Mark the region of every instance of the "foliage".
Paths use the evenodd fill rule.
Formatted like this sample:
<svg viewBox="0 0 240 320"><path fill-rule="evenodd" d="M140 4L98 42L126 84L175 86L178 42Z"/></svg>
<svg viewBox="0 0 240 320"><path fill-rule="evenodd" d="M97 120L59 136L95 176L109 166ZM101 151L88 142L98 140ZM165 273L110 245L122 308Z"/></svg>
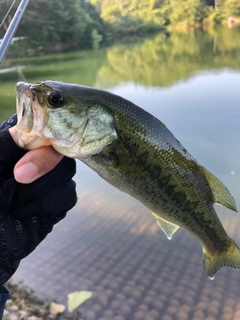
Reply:
<svg viewBox="0 0 240 320"><path fill-rule="evenodd" d="M20 25L17 31L17 36L26 35L28 40L27 44L23 44L24 49L33 48L38 51L43 48L49 52L54 51L71 48L84 48L88 47L91 48L96 43L96 38L92 38L92 31L95 30L100 37L104 33L103 22L96 10L89 2L82 0L50 0L41 0L37 1L30 1L24 14ZM0 2L0 22L10 6L11 2L7 1ZM11 18L15 10L12 10L9 18ZM5 22L9 24L9 20ZM8 27L5 24L5 29Z"/></svg>
<svg viewBox="0 0 240 320"><path fill-rule="evenodd" d="M240 18L240 1L238 0L225 0L222 7L223 7L223 11L226 15L227 16L239 16Z"/></svg>
<svg viewBox="0 0 240 320"><path fill-rule="evenodd" d="M170 2L171 8L169 17L171 24L177 25L176 24L192 25L196 23L202 22L202 21L204 17L204 5L202 1L200 0L187 0L189 1L181 0L171 0Z"/></svg>
<svg viewBox="0 0 240 320"><path fill-rule="evenodd" d="M205 23L213 23L217 24L221 23L224 19L223 14L221 11L217 10L215 10L211 7L209 7L208 10L207 17L202 21Z"/></svg>
<svg viewBox="0 0 240 320"><path fill-rule="evenodd" d="M138 35L142 35L154 33L161 30L160 26L158 26L153 22L149 21L144 23L142 20L137 17L131 17L130 15L126 15L122 17L111 24L110 23L106 25L106 31L107 29L109 39L112 39L113 35L114 35L115 40L117 38L123 38L126 36Z"/></svg>
<svg viewBox="0 0 240 320"><path fill-rule="evenodd" d="M10 0L0 0L0 21L2 24L3 19L7 13L9 9L12 4L12 1ZM4 21L2 29L0 31L0 35L3 36L5 31L7 30L8 26L10 23L16 9L18 3L15 3L12 9L7 17L8 18Z"/></svg>
<svg viewBox="0 0 240 320"><path fill-rule="evenodd" d="M211 16L210 21L218 22L222 21L220 17L224 14L229 15L240 15L239 8L240 8L240 4L239 0L130 0L89 0L99 13L104 21L113 24L117 21L121 20L126 16L137 18L144 23L150 21L156 25L165 26L169 23L175 25L190 25L203 22L210 14ZM211 8L219 9L213 15Z"/></svg>
<svg viewBox="0 0 240 320"><path fill-rule="evenodd" d="M101 44L128 36L139 35L152 34L165 29L168 25L173 26L186 26L205 23L219 23L230 15L233 16L240 16L240 0L67 0L39 0L37 1L29 1L27 8L17 32L18 36L27 36L27 41L23 42L12 47L10 54L22 56L26 55L41 54L49 52L68 50L73 49L98 48ZM12 2L8 0L0 0L0 22L5 15ZM6 30L16 7L17 3L11 11L9 16L6 20L1 31Z"/></svg>
<svg viewBox="0 0 240 320"><path fill-rule="evenodd" d="M95 29L93 29L91 35L93 43L93 49L98 49L99 47L99 45L102 40L102 35L98 33L99 32Z"/></svg>
<svg viewBox="0 0 240 320"><path fill-rule="evenodd" d="M64 0L43 0L39 1L34 1L30 2L27 14L25 14L22 22L23 26L23 32L37 45L43 45L47 43L52 46L60 43L66 47L69 44L73 44L77 46L81 45L89 34L86 34L87 28L90 24L94 25L94 21L86 11L84 10L79 1L73 0L64 1ZM34 23L34 28L32 27Z"/></svg>

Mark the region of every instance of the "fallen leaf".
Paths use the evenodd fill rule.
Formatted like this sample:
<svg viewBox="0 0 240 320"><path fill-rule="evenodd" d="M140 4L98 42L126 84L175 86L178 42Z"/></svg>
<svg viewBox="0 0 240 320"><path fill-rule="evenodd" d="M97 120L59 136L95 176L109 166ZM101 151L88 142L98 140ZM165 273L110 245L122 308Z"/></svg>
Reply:
<svg viewBox="0 0 240 320"><path fill-rule="evenodd" d="M63 304L58 304L52 301L50 304L49 309L50 313L54 315L60 314L64 312L66 308Z"/></svg>
<svg viewBox="0 0 240 320"><path fill-rule="evenodd" d="M92 292L88 291L78 291L68 294L68 308L69 312L71 312L73 311L81 305L87 300L91 298L92 294Z"/></svg>

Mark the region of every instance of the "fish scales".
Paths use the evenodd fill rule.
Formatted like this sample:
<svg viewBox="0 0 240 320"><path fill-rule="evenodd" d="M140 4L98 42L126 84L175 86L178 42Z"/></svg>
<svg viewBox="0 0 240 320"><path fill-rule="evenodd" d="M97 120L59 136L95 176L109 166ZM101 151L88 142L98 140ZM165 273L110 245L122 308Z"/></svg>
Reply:
<svg viewBox="0 0 240 320"><path fill-rule="evenodd" d="M180 164L176 165L171 164L171 174L169 174L169 164L172 159L168 152L162 151L154 147L150 148L147 140L145 149L141 144L141 148L134 139L125 139L121 132L117 130L119 138L118 143L105 147L101 153L94 155L89 159L83 161L102 176L106 180L121 190L130 194L139 200L156 214L169 221L183 227L208 243L208 249L212 248L213 253L217 248L221 248L225 245L226 234L220 223L216 221L211 227L210 223L213 219L208 217L210 211L217 221L218 218L213 208L210 189L203 175L196 165L192 161L192 171L185 169L184 158L179 154L173 153L178 160L183 162L183 166L179 175L179 170ZM109 153L116 157L117 167L109 165L108 156ZM214 243L211 234L215 234ZM122 144L119 140L124 141ZM196 185L196 178L198 179Z"/></svg>
<svg viewBox="0 0 240 320"><path fill-rule="evenodd" d="M47 141L58 151L67 156L78 158L99 174L104 179L114 186L136 198L152 211L153 216L166 234L170 239L179 226L183 227L197 238L202 245L205 271L209 277L213 277L217 270L223 266L229 266L235 268L240 268L240 252L233 240L228 237L213 207L213 203L218 203L236 211L235 203L229 192L222 183L195 160L160 120L129 101L118 96L101 90L57 81L45 81L32 85L21 83L17 84L17 91L19 116L18 125L20 144L29 149L41 146ZM34 125L37 121L34 112L46 119L42 130L36 130ZM27 108L26 116L21 116L21 105L25 101ZM28 135L23 127L27 122L32 130ZM30 104L27 97L34 96ZM25 120L28 115L29 121Z"/></svg>
<svg viewBox="0 0 240 320"><path fill-rule="evenodd" d="M152 115L137 107L133 104L121 98L114 96L109 99L109 95L102 94L95 97L114 117L116 130L118 134L118 145L115 144L105 147L101 153L94 155L89 159L83 161L89 166L96 171L106 180L116 187L125 192L129 193L146 205L149 209L155 213L159 213L161 217L181 226L189 226L189 231L200 237L205 239L210 238L210 243L212 243L212 233L219 236L215 238L213 251L217 248L221 248L225 243L226 233L223 228L218 227L222 224L211 225L206 213L211 212L218 221L218 218L211 204L212 203L211 192L208 184L203 174L191 155L187 152L164 125ZM108 152L115 153L119 163L117 170L108 165L106 160ZM202 228L195 229L196 219ZM181 213L176 220L176 210ZM214 232L209 232L209 228L213 228ZM195 211L196 215L190 214ZM129 163L125 162L129 159ZM187 194L184 190L188 190Z"/></svg>

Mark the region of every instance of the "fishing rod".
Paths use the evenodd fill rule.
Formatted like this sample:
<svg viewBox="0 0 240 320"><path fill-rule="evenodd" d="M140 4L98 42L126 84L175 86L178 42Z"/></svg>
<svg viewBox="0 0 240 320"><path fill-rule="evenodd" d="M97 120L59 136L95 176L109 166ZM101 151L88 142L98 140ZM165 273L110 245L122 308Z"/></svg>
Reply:
<svg viewBox="0 0 240 320"><path fill-rule="evenodd" d="M11 42L11 41L16 30L24 12L29 1L30 0L22 0L19 5L11 22L8 28L0 45L0 63L1 63Z"/></svg>

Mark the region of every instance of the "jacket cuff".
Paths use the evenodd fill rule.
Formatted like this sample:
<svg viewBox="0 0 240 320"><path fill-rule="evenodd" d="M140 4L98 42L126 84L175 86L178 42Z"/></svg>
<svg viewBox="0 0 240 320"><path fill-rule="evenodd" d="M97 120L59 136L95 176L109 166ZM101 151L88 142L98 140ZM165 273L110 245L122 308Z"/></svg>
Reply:
<svg viewBox="0 0 240 320"><path fill-rule="evenodd" d="M0 159L1 162L9 162L16 163L27 151L17 146L10 134L10 133L7 127L2 130L0 130L0 144L1 148Z"/></svg>

